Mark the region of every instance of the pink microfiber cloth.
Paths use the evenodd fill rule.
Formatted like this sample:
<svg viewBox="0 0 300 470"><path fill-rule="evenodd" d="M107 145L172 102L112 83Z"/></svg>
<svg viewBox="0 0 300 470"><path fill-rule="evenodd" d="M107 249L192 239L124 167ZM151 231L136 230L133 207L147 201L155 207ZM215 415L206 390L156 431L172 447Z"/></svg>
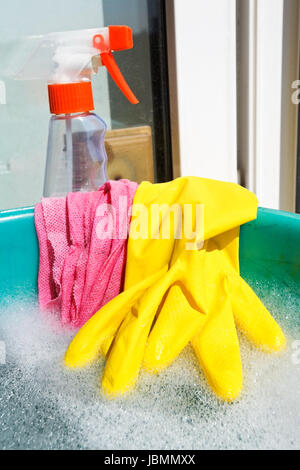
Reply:
<svg viewBox="0 0 300 470"><path fill-rule="evenodd" d="M93 314L114 297L119 294L122 289L126 255L127 241L130 219L130 210L137 187L136 183L124 180L106 182L98 191L83 193L69 193L66 198L44 198L35 208L35 224L39 242L40 257L38 283L40 307L44 310L51 310L60 311L62 324L67 324L76 327L82 326Z"/></svg>

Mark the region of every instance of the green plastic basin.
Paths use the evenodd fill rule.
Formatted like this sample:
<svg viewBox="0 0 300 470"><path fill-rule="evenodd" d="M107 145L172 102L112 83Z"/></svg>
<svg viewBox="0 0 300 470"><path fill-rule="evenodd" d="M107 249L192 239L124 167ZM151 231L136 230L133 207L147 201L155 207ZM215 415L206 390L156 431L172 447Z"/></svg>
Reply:
<svg viewBox="0 0 300 470"><path fill-rule="evenodd" d="M272 278L276 277L292 287L300 283L300 215L263 208L259 208L257 219L242 226L240 241L240 258L241 274L245 277L255 278L256 273L262 274L266 278ZM0 211L0 296L2 300L21 295L36 295L37 291L38 259L38 245L34 223L34 209L31 207L5 211Z"/></svg>

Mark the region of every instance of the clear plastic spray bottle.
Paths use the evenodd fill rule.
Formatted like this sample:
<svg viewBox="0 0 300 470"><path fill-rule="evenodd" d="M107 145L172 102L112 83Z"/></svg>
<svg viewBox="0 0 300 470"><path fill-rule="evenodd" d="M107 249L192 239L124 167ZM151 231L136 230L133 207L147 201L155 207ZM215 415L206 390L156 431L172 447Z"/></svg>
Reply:
<svg viewBox="0 0 300 470"><path fill-rule="evenodd" d="M48 90L50 110L52 116L50 120L47 152L46 167L43 192L45 197L64 196L69 192L97 190L107 179L106 167L107 159L104 143L106 128L105 122L93 112L94 106L91 82L91 75L98 72L99 67L105 66L115 82L131 103L135 104L139 102L130 89L119 69L113 56L113 52L133 48L133 41L131 28L124 26L109 26L104 28L53 33L42 36L27 38L27 45L32 52L24 67L15 78L24 79L46 79L48 83Z"/></svg>

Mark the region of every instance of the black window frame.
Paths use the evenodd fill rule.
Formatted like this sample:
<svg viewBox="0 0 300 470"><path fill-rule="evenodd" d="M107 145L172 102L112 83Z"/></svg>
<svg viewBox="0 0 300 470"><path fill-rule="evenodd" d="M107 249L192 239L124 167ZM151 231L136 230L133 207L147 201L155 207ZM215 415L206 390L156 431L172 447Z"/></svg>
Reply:
<svg viewBox="0 0 300 470"><path fill-rule="evenodd" d="M166 20L166 0L144 0L148 26L149 35L148 39L150 50L149 58L150 62L152 99L148 97L137 97L144 101L143 105L148 112L152 108L149 123L152 127L153 136L154 164L155 182L163 182L173 180L173 166L171 136L168 58ZM113 128L118 126L118 120L134 125L146 124L140 116L136 122L135 112L130 106L120 95L112 80L109 80L109 91L111 99L111 115ZM130 20L126 11L126 0L122 0L122 8L116 16L116 6L113 0L106 0L103 2L104 18L105 24L116 24L116 18L126 24L126 20ZM117 57L117 61L126 78L129 74L129 69L131 65L123 52ZM139 77L133 77L130 83L134 92L138 86ZM134 42L137 50L146 37L137 37ZM134 64L138 76L139 64ZM136 88L133 80L136 80Z"/></svg>

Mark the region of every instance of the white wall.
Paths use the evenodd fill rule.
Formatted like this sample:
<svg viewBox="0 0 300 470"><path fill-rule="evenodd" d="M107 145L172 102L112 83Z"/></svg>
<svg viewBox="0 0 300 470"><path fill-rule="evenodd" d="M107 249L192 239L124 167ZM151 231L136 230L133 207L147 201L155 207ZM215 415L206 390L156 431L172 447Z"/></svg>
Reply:
<svg viewBox="0 0 300 470"><path fill-rule="evenodd" d="M179 147L181 175L193 175L237 182L236 94L236 5L235 0L174 0L174 18L176 66L177 83ZM170 63L170 70L174 70L174 63ZM170 79L172 83L173 78L171 73Z"/></svg>

